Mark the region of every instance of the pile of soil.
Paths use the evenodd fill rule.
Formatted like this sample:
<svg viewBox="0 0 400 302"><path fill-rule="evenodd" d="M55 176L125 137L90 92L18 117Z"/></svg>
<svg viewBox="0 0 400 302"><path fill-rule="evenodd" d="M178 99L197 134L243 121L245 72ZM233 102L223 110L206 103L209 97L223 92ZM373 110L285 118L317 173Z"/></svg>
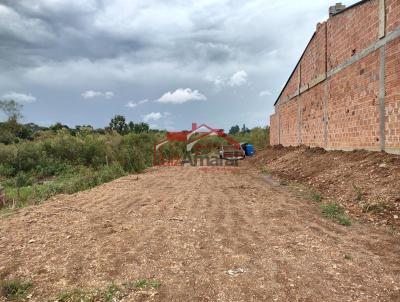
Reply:
<svg viewBox="0 0 400 302"><path fill-rule="evenodd" d="M400 226L400 156L379 152L373 152L358 150L350 152L338 151L327 151L321 148L311 148L303 146L297 147L290 147L274 146L258 152L255 157L249 161L264 173L268 173L280 179L307 185L313 190L322 195L324 202L336 202L346 209L348 213L356 218L373 222L377 224L386 224Z"/></svg>

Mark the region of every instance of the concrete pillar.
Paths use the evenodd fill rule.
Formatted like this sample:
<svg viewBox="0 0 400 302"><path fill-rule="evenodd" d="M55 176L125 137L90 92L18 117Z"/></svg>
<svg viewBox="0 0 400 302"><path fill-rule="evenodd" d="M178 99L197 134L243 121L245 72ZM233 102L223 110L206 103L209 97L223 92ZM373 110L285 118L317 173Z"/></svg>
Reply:
<svg viewBox="0 0 400 302"><path fill-rule="evenodd" d="M300 145L301 145L302 141L301 134L301 119L302 121L301 114L301 105L300 101L301 99L300 95L301 81L301 64L299 64L298 71L298 76L297 95L298 95L296 99L298 105L297 122L297 144Z"/></svg>
<svg viewBox="0 0 400 302"><path fill-rule="evenodd" d="M281 126L280 115L279 111L277 112L278 118L278 143L280 146L281 142Z"/></svg>
<svg viewBox="0 0 400 302"><path fill-rule="evenodd" d="M301 99L300 94L297 98L298 109L297 116L297 144L300 145L302 144L301 130L302 124L302 120L301 103Z"/></svg>
<svg viewBox="0 0 400 302"><path fill-rule="evenodd" d="M380 128L380 147L381 151L385 151L385 94L386 96L385 89L385 53L386 47L384 44L380 49L380 61L379 82L379 100Z"/></svg>
<svg viewBox="0 0 400 302"><path fill-rule="evenodd" d="M328 77L325 81L324 86L323 106L323 117L324 137L324 148L328 148L328 110L329 88L328 83L329 85L329 80Z"/></svg>
<svg viewBox="0 0 400 302"><path fill-rule="evenodd" d="M385 37L386 17L385 4L385 0L379 0L379 38L381 39Z"/></svg>

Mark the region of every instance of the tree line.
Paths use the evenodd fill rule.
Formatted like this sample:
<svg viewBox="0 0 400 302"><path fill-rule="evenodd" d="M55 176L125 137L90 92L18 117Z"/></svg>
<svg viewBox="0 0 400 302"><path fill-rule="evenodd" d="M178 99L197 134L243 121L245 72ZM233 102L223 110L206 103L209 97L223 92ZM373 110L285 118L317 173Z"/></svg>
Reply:
<svg viewBox="0 0 400 302"><path fill-rule="evenodd" d="M19 121L23 118L22 112L23 106L14 100L0 100L0 110L6 117L6 122L0 122L0 143L6 144L17 143L21 140L33 140L38 132L43 131L52 131L56 132L62 129L67 130L70 134L74 136L81 131L91 131L95 133L102 134L114 131L121 135L126 135L130 133L134 133L138 134L140 133L159 132L159 130L150 129L149 125L147 123L143 122L136 123L132 121L127 122L125 117L122 115L116 115L112 118L107 127L101 128L95 128L90 125L78 125L74 127L69 127L69 126L58 122L48 127L40 126L34 123L21 124Z"/></svg>

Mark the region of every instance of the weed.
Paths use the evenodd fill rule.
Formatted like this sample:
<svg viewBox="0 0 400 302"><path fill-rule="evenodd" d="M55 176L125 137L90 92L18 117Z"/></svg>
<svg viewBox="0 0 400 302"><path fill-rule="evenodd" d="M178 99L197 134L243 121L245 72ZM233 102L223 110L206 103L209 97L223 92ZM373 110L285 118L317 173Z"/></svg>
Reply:
<svg viewBox="0 0 400 302"><path fill-rule="evenodd" d="M351 221L345 214L342 208L336 204L324 204L322 205L321 206L323 215L326 217L334 220L340 224L345 226L349 226L351 225Z"/></svg>
<svg viewBox="0 0 400 302"><path fill-rule="evenodd" d="M102 290L98 289L90 290L79 289L75 289L69 292L64 292L60 294L57 300L59 302L96 302L94 301L108 302L115 301L121 299L125 295L118 286L113 283L106 288L108 289Z"/></svg>
<svg viewBox="0 0 400 302"><path fill-rule="evenodd" d="M264 174L269 174L267 175L271 174L270 170L268 168L264 167L261 168L261 173Z"/></svg>
<svg viewBox="0 0 400 302"><path fill-rule="evenodd" d="M348 260L352 260L353 259L351 255L349 254L345 254L344 257L344 259Z"/></svg>
<svg viewBox="0 0 400 302"><path fill-rule="evenodd" d="M389 206L384 203L381 202L377 203L368 203L363 206L363 211L364 213L368 212L377 213L381 213L385 211L388 207Z"/></svg>
<svg viewBox="0 0 400 302"><path fill-rule="evenodd" d="M3 296L8 299L11 300L25 299L27 296L30 289L33 285L29 282L25 282L18 280L12 280L8 281L1 281L0 284L0 297Z"/></svg>
<svg viewBox="0 0 400 302"><path fill-rule="evenodd" d="M289 182L285 180L280 180L279 184L282 186L288 186L289 184Z"/></svg>
<svg viewBox="0 0 400 302"><path fill-rule="evenodd" d="M113 283L106 289L107 290L103 293L104 299L106 302L110 302L114 300L114 297L117 297L121 295L121 288L116 285L117 284Z"/></svg>
<svg viewBox="0 0 400 302"><path fill-rule="evenodd" d="M361 201L363 198L364 194L361 188L354 184L353 183L353 187L354 189L356 194L355 199L355 201Z"/></svg>
<svg viewBox="0 0 400 302"><path fill-rule="evenodd" d="M312 191L309 196L309 198L313 201L318 203L322 201L323 197L321 194L315 191Z"/></svg>
<svg viewBox="0 0 400 302"><path fill-rule="evenodd" d="M6 187L5 193L6 197L6 204L12 207L20 208L32 204L38 203L60 193L64 193L71 194L80 191L86 190L103 183L108 182L119 177L126 175L119 164L116 163L109 166L105 166L97 170L84 167L77 168L64 175L59 177L55 180L29 186L19 188L13 187Z"/></svg>
<svg viewBox="0 0 400 302"><path fill-rule="evenodd" d="M111 302L118 301L127 296L129 292L134 290L147 288L158 289L160 286L160 282L154 279L139 279L139 280L127 282L120 286L115 283L111 283L107 288L103 290L99 289L90 290L80 289L76 289L68 292L64 292L59 295L57 301L60 302Z"/></svg>
<svg viewBox="0 0 400 302"><path fill-rule="evenodd" d="M395 225L391 224L389 224L388 227L388 233L391 235L396 235L397 233L397 229Z"/></svg>
<svg viewBox="0 0 400 302"><path fill-rule="evenodd" d="M128 289L137 289L152 288L157 289L159 288L161 284L158 280L152 279L140 279L138 280L129 282L122 284Z"/></svg>
<svg viewBox="0 0 400 302"><path fill-rule="evenodd" d="M87 293L80 289L77 289L70 292L62 292L59 296L57 300L59 302L88 302L92 301L91 298L92 297L89 297Z"/></svg>

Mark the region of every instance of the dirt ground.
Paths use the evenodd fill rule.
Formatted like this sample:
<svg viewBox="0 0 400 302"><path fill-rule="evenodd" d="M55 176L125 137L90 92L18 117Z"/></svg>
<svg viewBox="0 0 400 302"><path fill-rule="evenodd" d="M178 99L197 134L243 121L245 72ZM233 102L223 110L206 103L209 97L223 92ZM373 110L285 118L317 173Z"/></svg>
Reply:
<svg viewBox="0 0 400 302"><path fill-rule="evenodd" d="M384 153L359 150L351 152L335 151L326 151L320 148L294 147L287 147L275 146L259 152L250 161L255 167L267 174L275 176L282 180L303 184L318 191L326 202L336 202L348 210L351 215L361 221L367 221L375 224L395 226L400 229L400 156Z"/></svg>
<svg viewBox="0 0 400 302"><path fill-rule="evenodd" d="M101 288L113 281L117 283L151 277L161 282L161 286L151 294L135 291L121 301L400 301L400 238L382 226L355 222L347 228L323 217L317 204L299 197L289 186L280 186L243 160L238 168L206 170L195 167L172 167L154 168L139 176L128 176L79 194L58 196L40 205L22 209L7 218L0 218L0 278L28 280L34 284L29 301L55 301L60 292L77 288ZM227 274L230 269L241 269L237 275Z"/></svg>

